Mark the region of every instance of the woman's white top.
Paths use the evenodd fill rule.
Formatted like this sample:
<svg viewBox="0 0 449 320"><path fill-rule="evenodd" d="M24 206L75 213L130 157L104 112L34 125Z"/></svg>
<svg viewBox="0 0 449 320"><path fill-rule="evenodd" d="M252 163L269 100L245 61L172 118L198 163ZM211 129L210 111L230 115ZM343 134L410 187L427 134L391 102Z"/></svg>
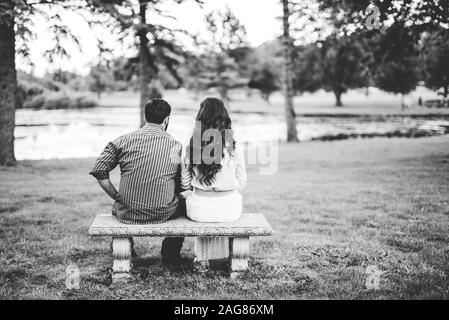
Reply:
<svg viewBox="0 0 449 320"><path fill-rule="evenodd" d="M192 174L188 168L189 159L187 159L185 149L183 151L181 167L181 185L184 190L188 190L193 189L190 187L201 189L207 191L220 191L241 190L245 187L247 179L244 155L243 153L243 149L237 142L233 155L229 154L225 148L224 155L221 161L222 169L218 172L217 172L213 180L209 186L201 183L197 174L196 175L197 170L195 167Z"/></svg>

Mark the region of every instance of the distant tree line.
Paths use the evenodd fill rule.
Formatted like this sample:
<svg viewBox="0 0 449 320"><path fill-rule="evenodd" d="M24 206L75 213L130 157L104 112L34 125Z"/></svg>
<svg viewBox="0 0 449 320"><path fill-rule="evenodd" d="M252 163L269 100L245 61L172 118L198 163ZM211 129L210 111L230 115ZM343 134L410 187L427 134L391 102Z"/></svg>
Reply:
<svg viewBox="0 0 449 320"><path fill-rule="evenodd" d="M388 92L404 95L410 93L420 81L428 88L438 91L446 102L449 81L448 54L448 45L447 41L449 34L449 2L445 0L413 1L375 0L317 0L320 6L320 10L328 10L331 14L330 22L338 39L345 39L352 38L352 42L361 48L361 54L354 51L350 54L361 68L357 74L370 85L377 87ZM364 81L360 81L356 87L364 86ZM346 87L351 88L351 84ZM353 76L348 74L349 78Z"/></svg>
<svg viewBox="0 0 449 320"><path fill-rule="evenodd" d="M373 86L388 92L404 95L414 90L419 82L423 82L427 87L438 92L445 101L449 94L449 30L438 28L431 32L424 32L418 39L410 30L394 26L381 33L375 34L356 33L339 37L333 34L320 41L306 45L293 47L292 62L292 87L295 96L307 92L314 92L321 89L334 93L336 106L343 106L342 95L349 90ZM175 89L183 86L192 91L197 95L211 88L216 89L223 99L230 100L229 91L235 88L246 88L258 90L262 98L269 103L271 94L282 89L282 42L274 40L255 48L249 47L244 40L239 39L233 46L207 53L206 49L200 54L186 53L187 57L182 59L177 69L178 77L174 77L164 66L160 66L157 77L159 87L150 86L150 90ZM45 75L45 79L64 84L77 91L93 91L99 96L106 91L139 90L138 73L138 66L133 59L120 57L106 63L100 63L91 67L89 74L83 77L66 71L59 70Z"/></svg>
<svg viewBox="0 0 449 320"><path fill-rule="evenodd" d="M354 33L350 35L338 36L333 34L321 41L301 46L295 46L293 56L293 87L295 94L301 94L307 92L314 92L321 89L335 93L335 106L343 106L342 95L350 89L355 89L373 86L391 93L404 95L413 91L420 82L430 89L435 90L446 101L449 94L449 30L442 28L424 32L418 36L409 29L398 26L393 26L380 33L374 34ZM264 63L257 66L252 73L249 86L259 90L264 99L268 100L270 94L279 89L281 85L279 69L268 63ZM272 58L273 62L282 49L278 43L272 42L272 46L277 47L273 52L277 52Z"/></svg>

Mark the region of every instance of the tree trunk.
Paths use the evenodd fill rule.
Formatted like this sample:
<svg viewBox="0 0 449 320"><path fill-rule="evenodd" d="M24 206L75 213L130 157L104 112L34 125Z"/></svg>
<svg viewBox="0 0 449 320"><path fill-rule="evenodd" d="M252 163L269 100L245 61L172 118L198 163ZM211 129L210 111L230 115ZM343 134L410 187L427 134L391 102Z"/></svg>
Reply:
<svg viewBox="0 0 449 320"><path fill-rule="evenodd" d="M449 85L445 85L447 86L444 86L443 97L443 106L445 107L447 104L447 98L449 94Z"/></svg>
<svg viewBox="0 0 449 320"><path fill-rule="evenodd" d="M139 0L140 5L140 9L139 13L142 26L143 26L138 32L140 42L139 53L140 90L140 127L144 126L146 122L145 117L145 106L148 101L150 97L149 83L151 82L151 75L149 65L149 51L148 44L147 31L145 27L146 21L146 12L148 1L144 0Z"/></svg>
<svg viewBox="0 0 449 320"><path fill-rule="evenodd" d="M15 40L14 23L13 19L7 19L3 17L0 20L0 77L0 165L12 165L15 163L14 146L15 111L17 80L15 65Z"/></svg>
<svg viewBox="0 0 449 320"><path fill-rule="evenodd" d="M343 105L341 98L342 92L338 90L335 90L334 93L336 98L336 102L335 106L338 107L342 107Z"/></svg>
<svg viewBox="0 0 449 320"><path fill-rule="evenodd" d="M283 39L284 69L284 84L285 106L285 116L287 128L287 142L297 142L298 140L296 126L296 115L294 109L293 99L292 76L292 49L293 43L290 37L289 22L288 20L290 16L289 5L288 7L289 1L287 0L282 0L283 10L283 15L282 19L283 23Z"/></svg>
<svg viewBox="0 0 449 320"><path fill-rule="evenodd" d="M223 86L219 89L221 99L227 106L229 110L229 106L230 100L227 87L223 87Z"/></svg>

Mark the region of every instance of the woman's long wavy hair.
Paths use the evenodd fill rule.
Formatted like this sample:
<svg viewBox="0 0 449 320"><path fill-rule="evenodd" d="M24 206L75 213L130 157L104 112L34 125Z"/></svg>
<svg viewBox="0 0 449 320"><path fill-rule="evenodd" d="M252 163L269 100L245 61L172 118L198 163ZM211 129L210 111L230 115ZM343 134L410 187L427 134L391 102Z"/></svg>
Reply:
<svg viewBox="0 0 449 320"><path fill-rule="evenodd" d="M191 138L187 151L187 156L189 160L189 169L191 173L197 175L201 183L208 186L212 184L216 175L222 169L221 160L224 156L225 148L230 156L234 156L235 146L235 142L232 129L232 122L222 100L215 98L207 98L201 102L199 111L196 117L194 132ZM215 129L214 134L219 132L220 138L211 135L207 141L203 141L203 137L210 135L208 134L204 135L205 131L211 129ZM215 155L215 151L219 146L222 151ZM206 151L207 155L202 153L207 146L210 152ZM196 172L193 171L196 167Z"/></svg>

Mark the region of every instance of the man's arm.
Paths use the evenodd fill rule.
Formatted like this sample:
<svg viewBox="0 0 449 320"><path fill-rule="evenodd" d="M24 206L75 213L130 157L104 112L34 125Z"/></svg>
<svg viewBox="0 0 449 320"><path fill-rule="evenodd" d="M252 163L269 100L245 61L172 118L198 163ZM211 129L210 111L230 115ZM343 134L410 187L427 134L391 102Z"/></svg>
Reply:
<svg viewBox="0 0 449 320"><path fill-rule="evenodd" d="M104 150L95 162L90 174L95 177L102 188L112 199L116 201L120 201L121 199L117 191L110 180L109 176L109 172L117 166L119 157L119 151L115 143L109 142Z"/></svg>
<svg viewBox="0 0 449 320"><path fill-rule="evenodd" d="M181 159L181 168L180 166L181 172L181 178L180 176L181 182L181 187L182 191L191 190L192 190L191 182L192 180L192 176L189 168L189 164L190 160L187 154L187 149L183 149L183 151ZM189 148L189 147L190 146L186 147Z"/></svg>
<svg viewBox="0 0 449 320"><path fill-rule="evenodd" d="M102 189L114 200L120 202L121 200L120 194L118 192L112 183L109 178L105 179L97 179L98 182Z"/></svg>
<svg viewBox="0 0 449 320"><path fill-rule="evenodd" d="M178 142L177 142L175 146L171 151L171 161L177 165L177 172L175 176L175 194L177 195L181 195L181 194L184 190L182 189L181 182L181 165L182 159L181 161L182 149L182 144Z"/></svg>

